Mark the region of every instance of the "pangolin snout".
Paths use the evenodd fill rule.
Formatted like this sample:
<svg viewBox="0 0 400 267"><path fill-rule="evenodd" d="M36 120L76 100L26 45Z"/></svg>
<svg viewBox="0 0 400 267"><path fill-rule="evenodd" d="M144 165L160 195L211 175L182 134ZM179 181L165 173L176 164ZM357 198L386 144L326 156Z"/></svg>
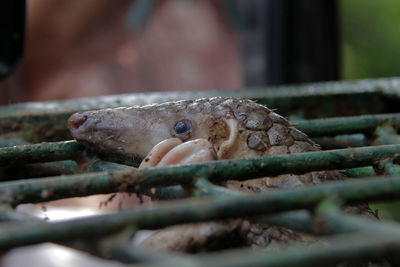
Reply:
<svg viewBox="0 0 400 267"><path fill-rule="evenodd" d="M80 113L74 113L68 120L68 126L71 130L74 129L76 130L77 129L84 124L87 120L87 115Z"/></svg>

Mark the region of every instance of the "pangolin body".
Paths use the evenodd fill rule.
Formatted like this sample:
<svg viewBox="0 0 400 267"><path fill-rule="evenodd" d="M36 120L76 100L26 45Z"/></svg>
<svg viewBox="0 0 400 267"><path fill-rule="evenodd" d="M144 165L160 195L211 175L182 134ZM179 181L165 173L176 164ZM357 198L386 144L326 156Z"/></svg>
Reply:
<svg viewBox="0 0 400 267"><path fill-rule="evenodd" d="M320 150L318 146L303 133L298 130L284 118L265 107L250 100L230 98L217 97L207 99L189 100L135 107L100 110L74 114L69 121L71 132L75 139L87 145L101 154L111 154L122 162L136 162L145 159L151 149L163 140L178 138L183 142L200 139L208 142L215 153L215 159L234 159L315 151ZM211 244L215 245L215 240L223 239L232 245L232 239L240 240L241 245L266 247L273 250L293 241L310 240L308 236L280 227L260 224L241 219L218 222L200 223L172 226L160 231L144 241L143 245L162 250L197 251ZM267 177L243 181L230 180L225 183L226 187L243 192L257 192L283 188L290 188L308 184L313 184L342 179L337 171L318 171L301 175L285 174L274 177ZM370 217L374 217L367 206L358 206L351 211Z"/></svg>

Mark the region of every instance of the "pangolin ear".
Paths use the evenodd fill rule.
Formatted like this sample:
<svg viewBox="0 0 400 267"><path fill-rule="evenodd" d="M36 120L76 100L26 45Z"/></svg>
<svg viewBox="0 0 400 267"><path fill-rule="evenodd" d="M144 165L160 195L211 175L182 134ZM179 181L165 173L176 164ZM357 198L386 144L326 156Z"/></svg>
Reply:
<svg viewBox="0 0 400 267"><path fill-rule="evenodd" d="M231 150L232 152L235 148L238 140L239 133L238 135L239 127L238 120L234 119L226 119L225 122L226 122L226 126L228 129L229 135L228 139L221 144L217 154L218 159L225 159L229 157Z"/></svg>

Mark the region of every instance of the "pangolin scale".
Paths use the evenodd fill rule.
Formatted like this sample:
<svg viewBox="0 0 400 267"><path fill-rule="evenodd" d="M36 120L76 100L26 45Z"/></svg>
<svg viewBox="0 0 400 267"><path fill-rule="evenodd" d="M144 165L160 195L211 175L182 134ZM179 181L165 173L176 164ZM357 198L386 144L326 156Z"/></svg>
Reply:
<svg viewBox="0 0 400 267"><path fill-rule="evenodd" d="M184 143L194 140L206 140L215 155L213 159L234 159L315 151L320 149L311 139L291 125L286 119L267 108L250 100L220 97L188 100L143 106L92 111L74 114L69 120L69 127L74 138L103 155L111 155L119 161L133 163L144 159L149 160L149 153L160 141L178 138ZM260 224L244 219L234 219L225 221L189 224L172 226L159 231L144 241L141 245L158 250L173 250L193 252L217 246L231 246L242 245L265 248L275 250L295 241L313 242L314 238L282 227ZM300 175L285 174L274 177L266 177L244 181L229 180L223 185L231 189L243 192L257 192L315 184L342 179L338 171L317 171ZM350 207L351 213L374 219L376 218L366 204ZM185 133L186 128L191 128ZM202 159L196 159L198 163Z"/></svg>

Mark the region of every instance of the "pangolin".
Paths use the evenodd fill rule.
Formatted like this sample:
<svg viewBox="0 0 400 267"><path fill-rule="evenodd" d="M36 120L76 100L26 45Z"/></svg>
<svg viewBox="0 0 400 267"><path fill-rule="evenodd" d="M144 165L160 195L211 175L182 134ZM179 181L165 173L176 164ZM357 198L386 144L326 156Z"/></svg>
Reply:
<svg viewBox="0 0 400 267"><path fill-rule="evenodd" d="M262 105L246 99L217 97L192 100L187 100L160 104L89 111L72 115L68 122L73 137L101 155L111 156L121 162L141 164L140 168L226 159L233 159L314 151L320 150L318 146L303 133L298 130L284 118ZM141 245L159 250L173 250L193 252L206 248L213 249L217 247L244 246L265 247L273 251L293 241L312 241L311 237L282 227L260 224L244 219L231 220L171 226L157 232L144 241ZM316 171L301 175L285 174L274 177L266 177L244 181L227 180L224 186L242 192L256 192L295 187L308 184L315 184L342 179L338 171ZM374 217L367 205L351 207L352 213L356 213L369 217Z"/></svg>

